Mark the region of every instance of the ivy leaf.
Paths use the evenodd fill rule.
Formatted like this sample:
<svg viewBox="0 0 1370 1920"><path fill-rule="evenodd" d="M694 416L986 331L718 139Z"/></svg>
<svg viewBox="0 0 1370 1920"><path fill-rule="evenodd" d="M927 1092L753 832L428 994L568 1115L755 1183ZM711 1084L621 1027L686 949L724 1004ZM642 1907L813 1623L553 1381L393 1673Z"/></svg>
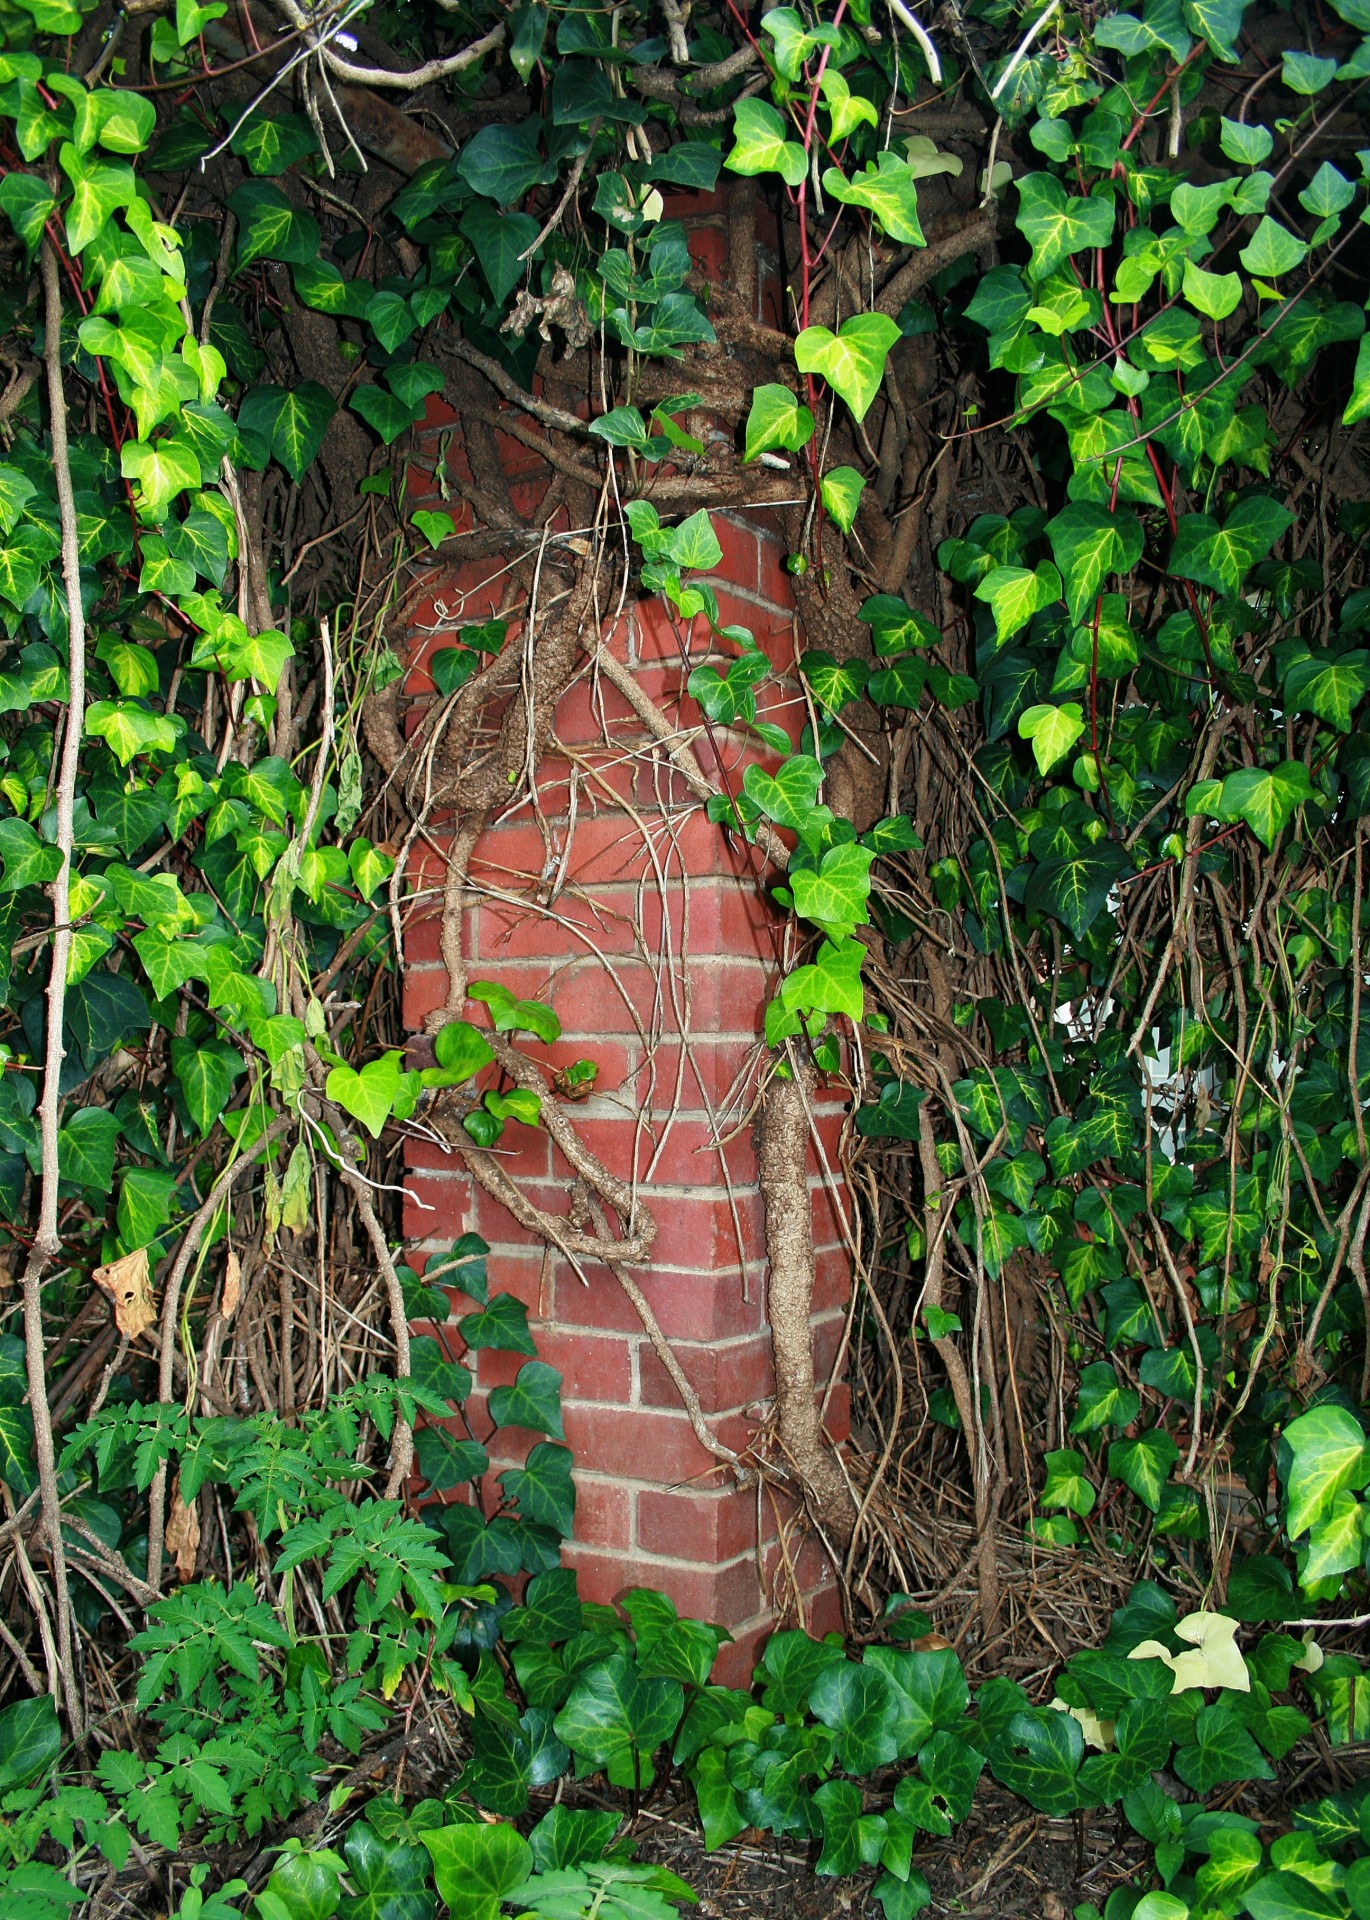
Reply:
<svg viewBox="0 0 1370 1920"><path fill-rule="evenodd" d="M13 893L26 886L44 885L56 878L62 867L63 857L59 850L40 841L36 832L27 822L16 818L0 819L0 859L5 867L0 882L0 894Z"/></svg>
<svg viewBox="0 0 1370 1920"><path fill-rule="evenodd" d="M532 1865L532 1851L513 1826L504 1823L475 1822L424 1831L418 1836L431 1857L436 1887L453 1920L499 1920L503 1897L526 1880Z"/></svg>
<svg viewBox="0 0 1370 1920"><path fill-rule="evenodd" d="M786 387L776 384L764 384L753 389L751 406L746 424L744 462L752 461L763 452L777 448L796 451L807 445L814 432L814 416Z"/></svg>
<svg viewBox="0 0 1370 1920"><path fill-rule="evenodd" d="M809 1705L813 1715L838 1736L838 1762L847 1773L863 1775L894 1761L899 1756L900 1696L887 1674L867 1661L859 1663L845 1660L822 1670L811 1689Z"/></svg>
<svg viewBox="0 0 1370 1920"><path fill-rule="evenodd" d="M127 766L139 754L172 753L186 724L179 717L151 713L130 702L96 702L86 710L85 733L104 738L123 766Z"/></svg>
<svg viewBox="0 0 1370 1920"><path fill-rule="evenodd" d="M831 469L822 476L820 483L820 495L824 509L844 533L850 533L854 524L861 496L867 482L854 468L840 466Z"/></svg>
<svg viewBox="0 0 1370 1920"><path fill-rule="evenodd" d="M793 898L796 913L820 926L831 935L849 932L854 925L866 923L870 885L869 872L874 856L871 850L853 842L830 849L824 856L818 870L791 869L787 877Z"/></svg>
<svg viewBox="0 0 1370 1920"><path fill-rule="evenodd" d="M131 1252L148 1245L155 1239L172 1216L173 1209L179 1204L175 1177L169 1173L134 1166L126 1169L122 1177L116 1215L119 1234L125 1250Z"/></svg>
<svg viewBox="0 0 1370 1920"><path fill-rule="evenodd" d="M802 143L787 138L786 124L774 107L760 99L748 98L737 102L734 108L734 147L723 163L726 169L749 177L769 172L778 172L787 186L796 187L805 180L808 170L808 159Z"/></svg>
<svg viewBox="0 0 1370 1920"><path fill-rule="evenodd" d="M171 438L150 443L126 440L120 450L121 477L136 482L138 489L137 502L141 516L154 522L164 519L171 502L178 494L199 488L201 484L201 467L194 450L188 443Z"/></svg>
<svg viewBox="0 0 1370 1920"><path fill-rule="evenodd" d="M1067 702L1058 707L1050 704L1035 705L1026 709L1019 717L1018 730L1020 736L1031 741L1039 771L1044 777L1067 754L1084 732L1085 723L1082 710L1077 703Z"/></svg>
<svg viewBox="0 0 1370 1920"><path fill-rule="evenodd" d="M490 125L481 128L462 149L455 171L472 192L505 208L514 204L551 175L538 150L542 121L536 116L513 126Z"/></svg>
<svg viewBox="0 0 1370 1920"><path fill-rule="evenodd" d="M835 335L825 327L814 326L803 329L795 341L795 360L800 371L820 374L844 401L858 421L863 421L878 391L890 348L900 335L897 323L882 313L863 313L846 320Z"/></svg>
<svg viewBox="0 0 1370 1920"><path fill-rule="evenodd" d="M298 159L317 150L318 142L309 121L301 114L256 111L238 126L230 142L231 152L247 161L250 171L257 176L274 176L283 173Z"/></svg>
<svg viewBox="0 0 1370 1920"><path fill-rule="evenodd" d="M321 258L296 264L292 277L296 294L304 304L322 312L354 318L364 317L373 290L365 280L346 280L337 267Z"/></svg>
<svg viewBox="0 0 1370 1920"><path fill-rule="evenodd" d="M879 226L892 241L921 247L926 244L918 216L916 175L909 163L889 148L885 148L849 182L837 167L828 167L823 176L823 189L836 201L865 208L873 214Z"/></svg>
<svg viewBox="0 0 1370 1920"><path fill-rule="evenodd" d="M1312 712L1344 733L1350 731L1352 713L1370 688L1370 653L1360 650L1342 654L1310 653L1306 649L1285 672L1282 690L1286 706L1292 712Z"/></svg>
<svg viewBox="0 0 1370 1920"><path fill-rule="evenodd" d="M72 183L72 197L66 208L66 238L71 254L80 254L101 231L117 208L127 208L136 197L135 175L129 165L100 163L78 153L73 145L65 143L59 148L59 162Z"/></svg>
<svg viewBox="0 0 1370 1920"><path fill-rule="evenodd" d="M1267 554L1294 521L1289 509L1263 495L1251 495L1237 504L1221 527L1208 514L1189 514L1180 520L1168 568L1172 577L1187 579L1225 594L1237 594L1249 569Z"/></svg>
<svg viewBox="0 0 1370 1920"><path fill-rule="evenodd" d="M208 1134L229 1100L234 1082L245 1070L240 1056L227 1047L212 1043L201 1046L185 1039L173 1039L171 1043L171 1062L188 1112L203 1140Z"/></svg>
<svg viewBox="0 0 1370 1920"><path fill-rule="evenodd" d="M798 832L808 825L823 777L822 765L810 755L793 755L782 763L774 777L754 763L746 768L743 779L743 791L763 815L782 827ZM823 698L815 687L816 697Z"/></svg>
<svg viewBox="0 0 1370 1920"><path fill-rule="evenodd" d="M1227 1701L1201 1707L1194 1722L1192 1743L1178 1746L1172 1762L1173 1770L1182 1781L1200 1795L1206 1795L1217 1786L1239 1781L1268 1780L1275 1776L1246 1727Z"/></svg>
<svg viewBox="0 0 1370 1920"><path fill-rule="evenodd" d="M1067 1449L1047 1452L1044 1457L1047 1474L1046 1482L1039 1499L1041 1506L1061 1508L1083 1516L1092 1511L1097 1497L1095 1489L1086 1477L1083 1457L1076 1451Z"/></svg>
<svg viewBox="0 0 1370 1920"><path fill-rule="evenodd" d="M491 1389L487 1403L491 1419L500 1427L515 1426L550 1435L559 1440L564 1438L561 1411L561 1374L541 1360L528 1360L520 1370L512 1384Z"/></svg>
<svg viewBox="0 0 1370 1920"><path fill-rule="evenodd" d="M401 1098L403 1070L401 1052L393 1049L359 1070L343 1065L331 1069L325 1083L325 1095L363 1125L373 1138L378 1138Z"/></svg>
<svg viewBox="0 0 1370 1920"><path fill-rule="evenodd" d="M536 1355L536 1344L527 1326L527 1307L511 1293L495 1293L480 1311L464 1315L458 1323L461 1337L468 1348L518 1352L532 1357Z"/></svg>
<svg viewBox="0 0 1370 1920"><path fill-rule="evenodd" d="M1244 1909L1250 1920L1342 1920L1345 1910L1344 1902L1334 1892L1296 1871L1278 1870L1266 1874L1245 1890ZM1348 1883L1354 1870L1353 1866L1347 1873Z"/></svg>
<svg viewBox="0 0 1370 1920"><path fill-rule="evenodd" d="M1251 274L1267 280L1280 277L1301 264L1309 250L1308 245L1266 214L1261 220L1250 240L1240 253L1238 258Z"/></svg>
<svg viewBox="0 0 1370 1920"><path fill-rule="evenodd" d="M1076 1436L1093 1432L1110 1425L1121 1427L1131 1424L1139 1415L1141 1400L1135 1389L1121 1385L1113 1367L1101 1361L1085 1367L1080 1374L1076 1413L1069 1426L1070 1435Z"/></svg>
<svg viewBox="0 0 1370 1920"><path fill-rule="evenodd" d="M1072 855L1052 858L1040 862L1029 878L1023 902L1030 911L1045 912L1066 925L1076 940L1082 939L1106 905L1110 893L1122 875L1133 870L1124 849L1113 841L1105 841Z"/></svg>
<svg viewBox="0 0 1370 1920"><path fill-rule="evenodd" d="M297 484L320 450L335 408L332 395L316 381L306 383L285 393L274 427L271 439L272 452Z"/></svg>
<svg viewBox="0 0 1370 1920"><path fill-rule="evenodd" d="M1346 1489L1359 1490L1370 1480L1370 1459L1367 1455L1365 1434L1356 1418L1344 1408L1323 1404L1291 1422L1283 1432L1291 1456L1286 1483L1286 1527L1292 1540L1328 1517L1337 1494Z"/></svg>
<svg viewBox="0 0 1370 1920"><path fill-rule="evenodd" d="M236 264L238 272L261 257L301 265L317 260L321 245L320 231L314 217L295 208L280 189L263 180L248 180L235 190L227 203L240 222Z"/></svg>
<svg viewBox="0 0 1370 1920"><path fill-rule="evenodd" d="M1318 797L1306 767L1301 761L1284 761L1273 769L1245 768L1226 776L1222 783L1219 803L1222 818L1244 820L1268 850L1299 806Z"/></svg>
<svg viewBox="0 0 1370 1920"><path fill-rule="evenodd" d="M993 566L979 581L974 590L976 598L988 602L994 619L997 645L1002 647L1042 609L1062 597L1063 585L1060 574L1052 563L1043 561L1033 571L1014 565Z"/></svg>
<svg viewBox="0 0 1370 1920"><path fill-rule="evenodd" d="M1154 1428L1134 1439L1121 1438L1111 1443L1108 1455L1109 1474L1122 1481L1153 1514L1159 1510L1162 1491L1179 1459L1179 1448L1170 1434L1161 1428Z"/></svg>
<svg viewBox="0 0 1370 1920"><path fill-rule="evenodd" d="M1099 506L1077 501L1057 515L1045 528L1064 583L1066 602L1073 620L1081 622L1092 609L1108 574L1130 572L1142 555L1144 540L1141 525L1131 513L1113 513Z"/></svg>
<svg viewBox="0 0 1370 1920"><path fill-rule="evenodd" d="M618 1654L593 1666L578 1683L553 1722L557 1736L580 1758L604 1769L612 1785L636 1787L635 1759L640 1768L643 1785L652 1778L651 1758L657 1748L673 1737L683 1713L684 1693L679 1681L663 1677L642 1678L627 1655Z"/></svg>
<svg viewBox="0 0 1370 1920"><path fill-rule="evenodd" d="M1240 55L1236 45L1236 37L1249 0L1181 0L1184 18L1196 36L1204 40L1218 57L1228 65L1240 65Z"/></svg>
<svg viewBox="0 0 1370 1920"><path fill-rule="evenodd" d="M566 1538L572 1534L575 1505L575 1490L572 1475L573 1456L567 1447L549 1442L539 1442L530 1452L523 1468L506 1469L500 1476L500 1483L507 1497L517 1502L523 1520L537 1526L548 1528L559 1537Z"/></svg>
<svg viewBox="0 0 1370 1920"><path fill-rule="evenodd" d="M428 1884L433 1861L423 1847L401 1839L382 1839L364 1819L352 1822L343 1846L356 1895L343 1898L339 1911L339 1920L432 1920L437 1901Z"/></svg>
<svg viewBox="0 0 1370 1920"><path fill-rule="evenodd" d="M1074 1811L1079 1804L1078 1772L1084 1749L1082 1729L1070 1714L1044 1708L1015 1713L1002 1731L989 1741L989 1764L997 1780L1051 1818L1060 1818Z"/></svg>
<svg viewBox="0 0 1370 1920"><path fill-rule="evenodd" d="M1200 269L1186 256L1183 271L1183 293L1185 298L1198 312L1215 321L1224 320L1237 308L1242 296L1242 282L1237 274L1213 274Z"/></svg>
<svg viewBox="0 0 1370 1920"><path fill-rule="evenodd" d="M56 208L56 201L44 182L39 177L13 170L0 179L0 207L8 216L17 234L32 255L37 250L48 218Z"/></svg>
<svg viewBox="0 0 1370 1920"><path fill-rule="evenodd" d="M1069 195L1054 174L1032 173L1017 180L1020 202L1016 223L1032 246L1031 274L1034 280L1043 280L1074 253L1106 247L1112 236L1115 212L1112 196L1106 191L1089 196Z"/></svg>

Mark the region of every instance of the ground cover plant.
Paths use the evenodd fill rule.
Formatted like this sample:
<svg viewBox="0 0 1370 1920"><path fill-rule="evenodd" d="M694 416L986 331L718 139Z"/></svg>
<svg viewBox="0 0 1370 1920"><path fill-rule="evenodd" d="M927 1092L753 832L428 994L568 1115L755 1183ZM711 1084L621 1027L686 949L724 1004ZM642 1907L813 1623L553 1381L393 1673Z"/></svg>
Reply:
<svg viewBox="0 0 1370 1920"><path fill-rule="evenodd" d="M642 1854L637 1817L665 1777L687 1784L710 1847L757 1831L804 1850L820 1877L860 1876L890 1920L929 1903L925 1867L989 1778L1048 1820L1118 1820L1150 1851L1100 1903L1107 1920L1370 1912L1367 1800L1336 1756L1365 1742L1369 1343L1365 819L1370 812L1365 110L1370 20L1361 0L1255 15L1238 0L1147 0L1136 10L838 4L817 9L275 6L0 6L4 387L0 395L0 1047L0 1552L0 1873L26 1920L125 1907L212 1920L491 1920L502 1911L661 1917L692 1890ZM498 1192L505 1130L546 1126L592 1196L577 1221L523 1204L549 1245L630 1276L648 1247L633 1199L576 1137L575 1079L543 1069L557 1011L467 975L456 941L429 1065L412 1065L394 994L415 848L450 814L449 915L460 913L474 839L556 746L556 703L597 646L599 610L628 593L659 596L678 621L700 724L750 749L741 779L710 778L672 718L635 687L636 712L785 916L784 960L755 1054L766 1200L779 1209L803 1176L804 1104L821 1080L851 1101L847 1175L861 1215L852 1373L865 1440L844 1475L811 1417L811 1252L786 1241L792 1315L774 1326L781 1421L749 1466L800 1474L811 1521L843 1554L851 1634L773 1637L748 1692L709 1684L720 1633L646 1590L590 1607L559 1560L576 1508L557 1377L474 1236L417 1274L396 1232L404 1142L442 1103L470 1178ZM721 608L719 514L765 503L780 517L803 638L804 725L767 718L768 656ZM506 613L464 626L432 663L438 701L411 705L401 655L426 555L508 559ZM1113 1585L1075 1640L1010 1672L1005 1645L1050 1582ZM441 470L450 512L411 508L410 438L434 395L458 409L463 451ZM725 276L691 263L687 197L724 191L733 242ZM952 1621L910 1595L918 1555L973 1582L974 1612ZM521 1360L476 1412L468 1359L488 1348ZM542 462L532 499L503 478L497 432ZM489 1472L501 1428L536 1436L524 1465Z"/></svg>

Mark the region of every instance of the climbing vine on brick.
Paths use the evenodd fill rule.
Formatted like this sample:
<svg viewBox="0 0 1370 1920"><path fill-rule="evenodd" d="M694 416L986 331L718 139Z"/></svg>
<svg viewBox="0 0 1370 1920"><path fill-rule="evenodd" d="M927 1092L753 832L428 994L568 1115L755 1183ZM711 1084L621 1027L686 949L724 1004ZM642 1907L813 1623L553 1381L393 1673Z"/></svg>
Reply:
<svg viewBox="0 0 1370 1920"><path fill-rule="evenodd" d="M751 1824L818 1842L818 1872L870 1870L890 1920L925 1900L912 1848L965 1816L980 1768L1052 1817L1120 1802L1163 1884L1110 1900L1107 1919L1365 1910L1360 1800L1320 1799L1270 1848L1242 1815L1181 1811L1152 1777L1167 1766L1196 1796L1269 1776L1320 1716L1331 1741L1365 1734L1356 1661L1303 1636L1318 1608L1364 1617L1370 1316L1365 821L1370 811L1366 263L1368 17L1361 0L1260 17L1239 1L1157 0L1102 14L980 6L925 21L901 1L766 10L361 7L0 5L0 205L6 273L0 431L0 1229L0 1469L6 1617L0 1731L0 1865L32 1920L73 1908L103 1874L141 1876L169 1908L177 1849L203 1847L179 1912L321 1920L335 1912L664 1912L688 1891L570 1807L530 1820L531 1795L575 1765L640 1798L669 1749L716 1844ZM557 1006L469 975L460 931L476 837L506 807L532 802L562 696L587 663L608 675L721 835L748 844L783 931L756 1061L780 1416L773 1444L718 1441L640 1286L656 1222L576 1129L593 1059L551 1070ZM709 1452L738 1477L798 1483L868 1606L908 1558L890 1464L913 1438L965 1500L983 1643L995 1644L1004 1557L1122 1555L1140 1580L1103 1648L1068 1660L1051 1705L989 1676L974 1701L950 1647L868 1647L777 1636L749 1696L708 1685L720 1633L639 1592L619 1612L583 1606L558 1558L575 1514L558 1379L472 1239L421 1277L404 1262L393 1222L404 1142L442 1121L470 1176L557 1251L617 1277ZM815 1418L805 1128L819 1078L849 1095L859 1297L853 1359L872 1450L840 1468ZM750 511L783 530L800 631L793 675L723 611L719 517ZM400 1030L391 993L420 854L453 821L443 891L446 997L423 1037ZM377 1750L394 1758L422 1713L456 1729L464 1771L449 1799L377 1801L329 1847L307 1808L342 1812ZM507 566L504 606L448 625L421 713L400 657L431 567L474 556ZM599 648L607 609L658 595L680 641L683 706L668 713ZM571 1211L522 1192L498 1153L515 1128L544 1128L576 1175ZM721 191L731 236L724 274L692 256L687 215ZM439 421L438 505L414 506L412 429ZM518 1355L511 1378L473 1401L471 1353ZM489 1442L505 1428L534 1435L526 1460L491 1477ZM877 1808L860 1782L901 1768ZM777 678L805 711L780 724ZM538 475L510 483L509 444Z"/></svg>

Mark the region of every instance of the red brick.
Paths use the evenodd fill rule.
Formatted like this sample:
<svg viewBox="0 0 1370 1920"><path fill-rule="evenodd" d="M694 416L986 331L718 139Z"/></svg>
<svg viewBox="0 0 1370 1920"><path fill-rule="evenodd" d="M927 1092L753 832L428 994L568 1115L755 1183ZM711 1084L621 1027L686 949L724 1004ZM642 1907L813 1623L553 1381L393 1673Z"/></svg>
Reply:
<svg viewBox="0 0 1370 1920"><path fill-rule="evenodd" d="M655 1096L657 1100L673 1099L679 1086L684 1106L713 1105L731 1095L740 1075L749 1077L762 1050L756 1035L719 1039L706 1033L692 1039L687 1046L674 1037L662 1041L653 1049L649 1060L655 1072ZM634 1085L641 1084L642 1097L646 1098L645 1074L649 1063L647 1059L635 1070Z"/></svg>
<svg viewBox="0 0 1370 1920"><path fill-rule="evenodd" d="M688 235L689 252L696 268L712 282L723 283L729 276L728 262L729 252L726 231L714 225L699 225L691 228Z"/></svg>
<svg viewBox="0 0 1370 1920"><path fill-rule="evenodd" d="M810 1193L813 1237L816 1248L842 1244L842 1224L844 1216L850 1217L850 1199L839 1200L829 1185L811 1174L810 1181Z"/></svg>
<svg viewBox="0 0 1370 1920"><path fill-rule="evenodd" d="M577 1470L574 1475L576 1498L575 1534L600 1549L628 1552L633 1548L634 1511L637 1497L626 1483Z"/></svg>
<svg viewBox="0 0 1370 1920"><path fill-rule="evenodd" d="M722 559L714 571L717 582L726 582L728 588L743 594L755 594L759 583L758 540L755 528L742 519L726 514L714 513L711 517L715 534L722 549ZM720 605L725 597L720 592ZM720 624L728 624L724 617Z"/></svg>
<svg viewBox="0 0 1370 1920"><path fill-rule="evenodd" d="M423 1028L426 1016L444 1005L447 999L448 981L445 970L438 967L418 968L407 968L403 977L401 1014L403 1026L408 1030L417 1031Z"/></svg>
<svg viewBox="0 0 1370 1920"><path fill-rule="evenodd" d="M846 1382L840 1382L833 1389L823 1413L825 1429L834 1440L841 1442L849 1440L851 1431L851 1388Z"/></svg>
<svg viewBox="0 0 1370 1920"><path fill-rule="evenodd" d="M567 1400L562 1407L567 1442L578 1458L602 1473L661 1484L700 1479L711 1485L722 1466L697 1440L685 1413L615 1407ZM717 1424L717 1436L727 1445L742 1444L747 1436L745 1422L725 1419Z"/></svg>
<svg viewBox="0 0 1370 1920"><path fill-rule="evenodd" d="M631 953L642 949L643 941L637 925L634 894L628 890L587 895L566 888L549 909L532 902L523 907L502 901L484 901L475 919L480 957L501 963L511 960L536 960L546 967L550 953L556 950L575 955L597 950L609 954Z"/></svg>
<svg viewBox="0 0 1370 1920"><path fill-rule="evenodd" d="M534 1331L538 1359L555 1368L563 1377L563 1397L626 1406L631 1402L633 1387L633 1344L628 1338L581 1331L576 1333L539 1324ZM510 1383L528 1356L484 1349L476 1356L479 1381L484 1388Z"/></svg>
<svg viewBox="0 0 1370 1920"><path fill-rule="evenodd" d="M726 1168L734 1184L753 1182L756 1178L756 1157L749 1130L725 1143L716 1141L712 1125L706 1119L668 1115L651 1128L641 1123L645 1116L626 1112L616 1117L584 1117L576 1124L579 1140L620 1178L650 1181L653 1185L717 1187L722 1183L722 1170Z"/></svg>
<svg viewBox="0 0 1370 1920"><path fill-rule="evenodd" d="M805 1596L806 1629L814 1638L821 1638L831 1632L845 1633L846 1629L840 1590L834 1585L828 1584Z"/></svg>
<svg viewBox="0 0 1370 1920"><path fill-rule="evenodd" d="M673 1352L707 1414L744 1408L766 1398L774 1391L770 1340L764 1335L727 1343L695 1344L675 1343ZM639 1353L639 1398L644 1405L677 1408L681 1405L679 1390L649 1344L644 1342Z"/></svg>
<svg viewBox="0 0 1370 1920"><path fill-rule="evenodd" d="M819 1313L828 1308L845 1306L850 1297L852 1283L850 1257L844 1247L823 1249L815 1254L815 1280L813 1298L813 1312Z"/></svg>
<svg viewBox="0 0 1370 1920"><path fill-rule="evenodd" d="M668 1340L728 1340L761 1331L765 1324L761 1263L750 1274L750 1298L743 1299L743 1280L734 1251L730 1263L723 1262L702 1236L720 1226L721 1203L710 1200L673 1200L666 1207L657 1195L648 1201L658 1222L658 1239L670 1243L663 1224L682 1214L697 1225L697 1265L677 1272L657 1261L634 1276ZM642 1332L636 1310L617 1280L597 1267L586 1267L588 1283L583 1285L566 1261L556 1261L555 1325Z"/></svg>
<svg viewBox="0 0 1370 1920"><path fill-rule="evenodd" d="M778 609L788 609L794 605L792 580L785 570L786 549L782 540L768 533L760 541L758 586L761 596Z"/></svg>
<svg viewBox="0 0 1370 1920"><path fill-rule="evenodd" d="M630 958L621 960L610 975L595 959L569 961L558 976L554 1004L566 1032L627 1036L635 1033L641 1040L662 1020L668 1032L676 1029L675 1000L655 966ZM754 1036L772 993L773 972L756 961L695 954L689 962L689 1018L693 1031Z"/></svg>
<svg viewBox="0 0 1370 1920"><path fill-rule="evenodd" d="M572 1541L565 1550L565 1560L576 1569L582 1598L608 1605L631 1589L647 1586L666 1592L682 1616L724 1625L732 1618L745 1618L756 1614L759 1589L755 1560L749 1555L719 1567L703 1567L633 1555L615 1555Z"/></svg>
<svg viewBox="0 0 1370 1920"><path fill-rule="evenodd" d="M664 195L664 219L693 222L725 211L726 205L723 190L717 188L709 192L694 190L667 191Z"/></svg>
<svg viewBox="0 0 1370 1920"><path fill-rule="evenodd" d="M846 1328L846 1314L838 1312L816 1317L812 1323L812 1329L815 1375L820 1389L826 1384L842 1346Z"/></svg>
<svg viewBox="0 0 1370 1920"><path fill-rule="evenodd" d="M757 1542L757 1507L755 1489L728 1488L718 1491L679 1491L645 1487L636 1494L636 1544L642 1552L665 1558L689 1559L709 1564L724 1562L755 1549Z"/></svg>
<svg viewBox="0 0 1370 1920"><path fill-rule="evenodd" d="M822 1543L814 1536L795 1531L787 1541L783 1550L778 1542L766 1543L761 1550L768 1585L796 1586L801 1596L818 1589L832 1581L836 1571Z"/></svg>
<svg viewBox="0 0 1370 1920"><path fill-rule="evenodd" d="M636 603L633 609L631 627L631 658L636 663L659 663L675 671L670 691L656 697L669 714L678 698L688 671L705 660L713 648L707 624L701 617L685 622L664 602L656 598Z"/></svg>
<svg viewBox="0 0 1370 1920"><path fill-rule="evenodd" d="M754 1614L748 1624L735 1627L735 1639L721 1647L711 1678L715 1684L746 1690L750 1687L754 1671L766 1641L774 1630L776 1623L771 1612L767 1610L759 1615Z"/></svg>

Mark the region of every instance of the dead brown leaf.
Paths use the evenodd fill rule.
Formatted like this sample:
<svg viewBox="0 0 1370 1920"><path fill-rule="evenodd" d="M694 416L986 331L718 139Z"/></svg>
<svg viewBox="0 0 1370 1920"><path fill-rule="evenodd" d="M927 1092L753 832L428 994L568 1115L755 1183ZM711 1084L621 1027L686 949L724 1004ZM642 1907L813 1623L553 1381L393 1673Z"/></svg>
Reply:
<svg viewBox="0 0 1370 1920"><path fill-rule="evenodd" d="M195 1572L201 1533L197 1503L186 1505L181 1501L179 1474L172 1486L165 1532L166 1549L174 1556L177 1575L183 1585L192 1580Z"/></svg>
<svg viewBox="0 0 1370 1920"><path fill-rule="evenodd" d="M152 1292L149 1265L146 1249L140 1249L97 1269L92 1276L94 1283L112 1300L116 1327L127 1339L135 1339L157 1323L157 1314Z"/></svg>
<svg viewBox="0 0 1370 1920"><path fill-rule="evenodd" d="M237 1254L230 1248L227 1253L224 1278L221 1291L220 1312L225 1322L231 1321L241 1301L241 1268Z"/></svg>

